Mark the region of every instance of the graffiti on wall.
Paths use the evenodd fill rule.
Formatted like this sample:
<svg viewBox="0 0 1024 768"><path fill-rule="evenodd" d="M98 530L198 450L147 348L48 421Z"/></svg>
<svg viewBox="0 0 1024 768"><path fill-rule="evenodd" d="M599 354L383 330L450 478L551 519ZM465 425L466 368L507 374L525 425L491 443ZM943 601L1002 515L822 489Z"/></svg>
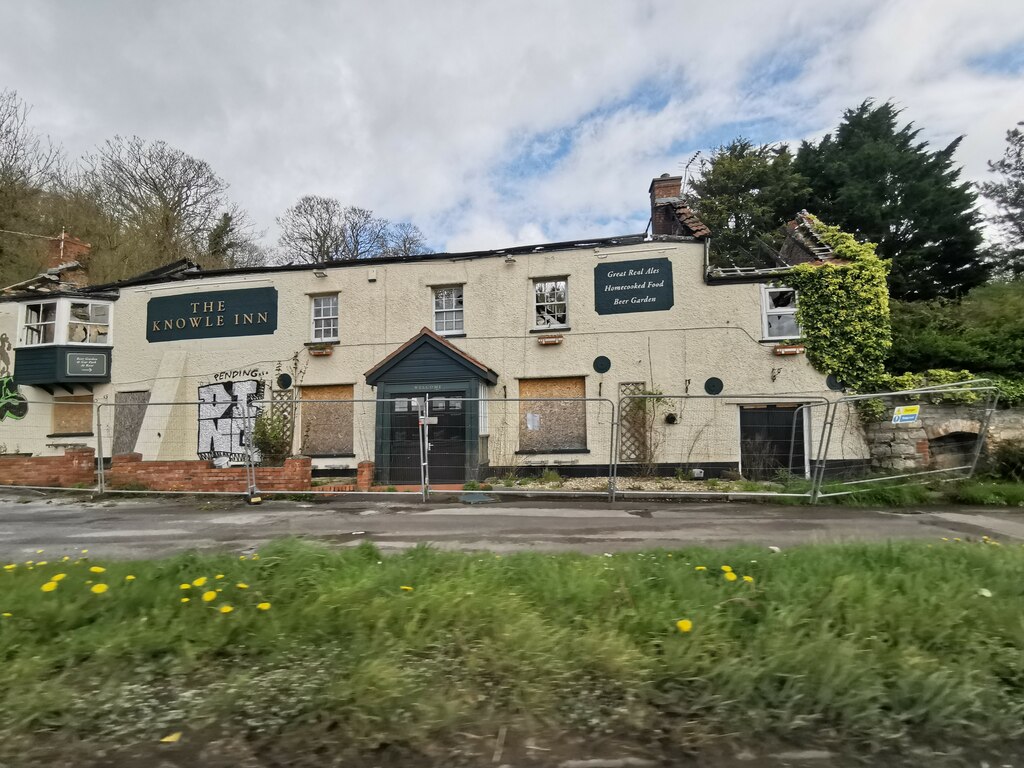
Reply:
<svg viewBox="0 0 1024 768"><path fill-rule="evenodd" d="M262 410L262 400L264 396L264 383L257 380L243 380L208 384L198 387L199 411L197 453L201 459L208 460L219 458L240 461L245 460L247 448L251 451L253 460L258 462L260 457L252 444L252 431L256 419Z"/></svg>
<svg viewBox="0 0 1024 768"><path fill-rule="evenodd" d="M0 421L7 419L22 419L28 413L28 402L19 392L13 381L12 363L10 354L12 345L7 334L3 332L0 336Z"/></svg>

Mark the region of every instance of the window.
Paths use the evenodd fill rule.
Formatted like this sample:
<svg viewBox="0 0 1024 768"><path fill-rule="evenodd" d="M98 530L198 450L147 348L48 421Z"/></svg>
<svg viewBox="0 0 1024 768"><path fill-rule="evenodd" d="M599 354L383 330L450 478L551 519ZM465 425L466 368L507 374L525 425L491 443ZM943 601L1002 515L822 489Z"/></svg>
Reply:
<svg viewBox="0 0 1024 768"><path fill-rule="evenodd" d="M53 433L48 437L65 436L87 436L93 434L93 408L94 402L92 394L69 396L57 396L53 397L52 416L52 427Z"/></svg>
<svg viewBox="0 0 1024 768"><path fill-rule="evenodd" d="M110 325L111 305L106 303L76 302L72 301L70 305L69 320L67 326L67 341L71 344L110 344Z"/></svg>
<svg viewBox="0 0 1024 768"><path fill-rule="evenodd" d="M567 278L558 278L555 279L534 280L535 308L534 328L555 328L567 326Z"/></svg>
<svg viewBox="0 0 1024 768"><path fill-rule="evenodd" d="M434 300L434 331L440 334L463 334L464 327L463 286L436 287L433 292Z"/></svg>
<svg viewBox="0 0 1024 768"><path fill-rule="evenodd" d="M353 398L354 385L342 385L303 386L300 390L301 442L303 455L315 457L354 457L354 403L350 402Z"/></svg>
<svg viewBox="0 0 1024 768"><path fill-rule="evenodd" d="M764 338L773 340L778 339L794 339L801 337L801 331L796 321L797 293L794 289L783 287L763 287L763 328Z"/></svg>
<svg viewBox="0 0 1024 768"><path fill-rule="evenodd" d="M519 380L520 409L518 454L567 453L581 453L587 451L587 438L585 388L585 379L581 377Z"/></svg>
<svg viewBox="0 0 1024 768"><path fill-rule="evenodd" d="M24 327L22 339L25 345L33 345L50 344L55 342L57 306L56 302L26 304Z"/></svg>
<svg viewBox="0 0 1024 768"><path fill-rule="evenodd" d="M312 341L319 342L337 341L339 337L338 306L338 295L334 295L313 297L312 304Z"/></svg>
<svg viewBox="0 0 1024 768"><path fill-rule="evenodd" d="M24 346L55 344L108 345L112 344L111 336L113 307L111 303L66 299L27 303L20 338Z"/></svg>

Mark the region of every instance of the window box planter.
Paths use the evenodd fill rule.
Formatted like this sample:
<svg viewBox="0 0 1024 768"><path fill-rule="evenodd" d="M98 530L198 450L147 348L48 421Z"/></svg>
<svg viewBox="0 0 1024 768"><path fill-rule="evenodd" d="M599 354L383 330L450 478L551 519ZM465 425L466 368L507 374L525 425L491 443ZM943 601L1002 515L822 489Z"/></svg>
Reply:
<svg viewBox="0 0 1024 768"><path fill-rule="evenodd" d="M332 356L334 345L328 344L318 344L309 346L308 348L310 356Z"/></svg>

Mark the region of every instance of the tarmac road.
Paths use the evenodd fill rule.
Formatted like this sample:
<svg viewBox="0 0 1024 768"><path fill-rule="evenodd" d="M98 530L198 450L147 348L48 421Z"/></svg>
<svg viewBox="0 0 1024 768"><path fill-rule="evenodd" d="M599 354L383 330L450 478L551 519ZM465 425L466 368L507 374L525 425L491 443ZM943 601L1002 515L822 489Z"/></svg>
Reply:
<svg viewBox="0 0 1024 768"><path fill-rule="evenodd" d="M964 507L887 510L838 507L802 507L744 503L614 503L572 500L544 501L513 499L484 504L422 503L400 499L361 501L331 499L320 503L269 500L253 508L234 498L217 499L120 497L95 501L83 496L16 492L0 494L0 557L10 560L31 559L40 548L52 555L89 549L91 556L124 559L160 557L191 549L242 552L276 537L306 536L348 546L370 539L383 550L400 550L423 543L446 549L495 551L574 551L596 553L694 545L713 546L748 543L786 547L804 543L992 536L997 539L1024 541L1024 511Z"/></svg>

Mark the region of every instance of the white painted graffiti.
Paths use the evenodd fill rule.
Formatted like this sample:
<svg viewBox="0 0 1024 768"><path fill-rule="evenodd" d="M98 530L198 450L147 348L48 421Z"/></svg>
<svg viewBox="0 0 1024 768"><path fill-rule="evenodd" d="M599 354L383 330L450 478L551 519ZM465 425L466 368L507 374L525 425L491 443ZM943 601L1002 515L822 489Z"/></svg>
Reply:
<svg viewBox="0 0 1024 768"><path fill-rule="evenodd" d="M197 455L202 459L224 458L240 461L245 459L247 447L252 453L253 462L258 462L260 458L257 450L252 445L252 429L262 409L261 401L264 395L264 383L256 380L244 380L205 385L198 388L199 409Z"/></svg>

